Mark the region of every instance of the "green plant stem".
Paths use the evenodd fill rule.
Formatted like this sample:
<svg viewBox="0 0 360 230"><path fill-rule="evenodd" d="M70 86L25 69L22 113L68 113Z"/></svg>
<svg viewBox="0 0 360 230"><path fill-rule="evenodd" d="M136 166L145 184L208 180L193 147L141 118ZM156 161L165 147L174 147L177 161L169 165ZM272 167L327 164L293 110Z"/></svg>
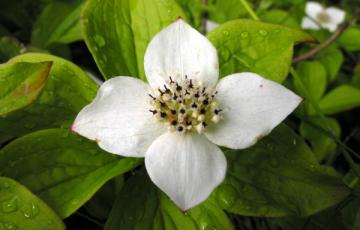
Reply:
<svg viewBox="0 0 360 230"><path fill-rule="evenodd" d="M240 2L244 7L253 20L260 21L260 20L252 9L246 1L247 0L240 0Z"/></svg>

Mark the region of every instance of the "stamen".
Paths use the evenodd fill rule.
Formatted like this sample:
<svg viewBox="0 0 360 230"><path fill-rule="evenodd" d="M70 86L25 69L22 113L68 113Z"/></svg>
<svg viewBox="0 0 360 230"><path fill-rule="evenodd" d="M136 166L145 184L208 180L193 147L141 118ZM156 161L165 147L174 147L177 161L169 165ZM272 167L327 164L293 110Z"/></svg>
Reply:
<svg viewBox="0 0 360 230"><path fill-rule="evenodd" d="M219 114L222 110L217 106L219 106L215 98L216 92L212 92L213 88L208 88L198 81L194 82L185 74L185 81L180 83L173 79L170 75L168 80L166 80L166 84L159 88L149 95L151 98L150 105L154 108L149 110L154 116L158 120L165 123L168 127L169 131L186 132L196 132L201 133L205 132L208 127L219 122L223 118Z"/></svg>

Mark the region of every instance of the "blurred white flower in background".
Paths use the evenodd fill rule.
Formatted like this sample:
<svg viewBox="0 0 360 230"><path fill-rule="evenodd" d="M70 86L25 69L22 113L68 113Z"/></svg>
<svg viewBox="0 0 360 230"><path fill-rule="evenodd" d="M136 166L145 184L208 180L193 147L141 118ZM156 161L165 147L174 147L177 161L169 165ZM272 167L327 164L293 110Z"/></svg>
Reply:
<svg viewBox="0 0 360 230"><path fill-rule="evenodd" d="M205 23L205 27L206 33L208 33L212 31L218 27L219 25L219 24L211 20L207 19Z"/></svg>
<svg viewBox="0 0 360 230"><path fill-rule="evenodd" d="M306 4L305 8L306 16L303 18L301 26L304 29L309 29L318 30L322 28L328 29L330 32L334 32L337 28L339 24L340 24L344 21L345 17L345 11L335 7L331 7L325 8L319 3L310 1Z"/></svg>

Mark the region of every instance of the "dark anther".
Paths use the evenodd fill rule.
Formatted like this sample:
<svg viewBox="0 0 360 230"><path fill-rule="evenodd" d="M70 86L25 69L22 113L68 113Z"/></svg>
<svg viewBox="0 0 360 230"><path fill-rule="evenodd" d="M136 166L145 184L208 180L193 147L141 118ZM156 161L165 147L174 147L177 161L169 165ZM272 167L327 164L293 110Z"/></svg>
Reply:
<svg viewBox="0 0 360 230"><path fill-rule="evenodd" d="M157 100L156 99L153 95L149 94L148 94L153 100Z"/></svg>
<svg viewBox="0 0 360 230"><path fill-rule="evenodd" d="M207 123L206 122L202 122L203 127L206 127L207 125Z"/></svg>
<svg viewBox="0 0 360 230"><path fill-rule="evenodd" d="M197 107L196 103L193 103L191 107L193 108L197 108Z"/></svg>
<svg viewBox="0 0 360 230"><path fill-rule="evenodd" d="M205 109L201 109L200 112L200 114L205 114L206 112L206 110Z"/></svg>
<svg viewBox="0 0 360 230"><path fill-rule="evenodd" d="M191 79L190 78L189 88L193 88L193 84Z"/></svg>
<svg viewBox="0 0 360 230"><path fill-rule="evenodd" d="M204 87L202 91L202 93L204 93L206 89L206 87Z"/></svg>
<svg viewBox="0 0 360 230"><path fill-rule="evenodd" d="M171 120L171 125L176 126L178 122L176 121L178 120L173 120L172 122Z"/></svg>
<svg viewBox="0 0 360 230"><path fill-rule="evenodd" d="M162 89L158 89L159 93L160 91L161 96L165 93L160 90Z"/></svg>
<svg viewBox="0 0 360 230"><path fill-rule="evenodd" d="M171 75L170 77L169 75L170 83L175 83L172 79Z"/></svg>
<svg viewBox="0 0 360 230"><path fill-rule="evenodd" d="M182 114L183 114L187 111L183 108L181 108L179 112Z"/></svg>
<svg viewBox="0 0 360 230"><path fill-rule="evenodd" d="M173 96L173 100L176 100L178 97L179 96L175 95Z"/></svg>
<svg viewBox="0 0 360 230"><path fill-rule="evenodd" d="M176 129L180 132L183 131L184 128L181 126L180 126Z"/></svg>
<svg viewBox="0 0 360 230"><path fill-rule="evenodd" d="M215 109L214 112L216 115L222 111L221 109Z"/></svg>
<svg viewBox="0 0 360 230"><path fill-rule="evenodd" d="M160 115L162 118L165 118L167 114L165 113L167 112L161 112Z"/></svg>
<svg viewBox="0 0 360 230"><path fill-rule="evenodd" d="M190 95L190 94L186 89L185 94L186 95Z"/></svg>
<svg viewBox="0 0 360 230"><path fill-rule="evenodd" d="M170 91L164 83L165 92L167 93L171 92Z"/></svg>
<svg viewBox="0 0 360 230"><path fill-rule="evenodd" d="M209 103L208 99L205 99L203 102L204 105L208 105Z"/></svg>
<svg viewBox="0 0 360 230"><path fill-rule="evenodd" d="M176 110L171 110L171 114L175 115L176 114Z"/></svg>
<svg viewBox="0 0 360 230"><path fill-rule="evenodd" d="M158 112L155 110L149 110L152 114L153 112L153 116L154 115Z"/></svg>
<svg viewBox="0 0 360 230"><path fill-rule="evenodd" d="M160 107L163 107L161 108L166 107L166 104L164 102L160 102Z"/></svg>
<svg viewBox="0 0 360 230"><path fill-rule="evenodd" d="M185 75L185 79L188 79L188 77L189 76Z"/></svg>
<svg viewBox="0 0 360 230"><path fill-rule="evenodd" d="M190 121L187 121L186 124L188 126L192 124Z"/></svg>
<svg viewBox="0 0 360 230"><path fill-rule="evenodd" d="M194 98L199 98L200 96L198 91L197 94L196 92L194 96L196 97Z"/></svg>
<svg viewBox="0 0 360 230"><path fill-rule="evenodd" d="M176 83L176 91L181 91L182 89L182 87Z"/></svg>

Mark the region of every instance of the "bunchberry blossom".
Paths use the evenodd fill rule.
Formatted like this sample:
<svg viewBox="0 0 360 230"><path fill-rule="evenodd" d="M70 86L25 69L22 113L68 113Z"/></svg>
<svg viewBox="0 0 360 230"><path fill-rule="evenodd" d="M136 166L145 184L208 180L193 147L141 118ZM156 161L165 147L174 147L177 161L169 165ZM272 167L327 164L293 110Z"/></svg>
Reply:
<svg viewBox="0 0 360 230"><path fill-rule="evenodd" d="M305 10L306 16L303 18L301 26L304 29L309 29L318 30L322 28L328 29L331 33L337 29L338 25L342 23L344 21L345 17L345 11L335 7L331 7L325 8L320 4L319 3L310 1L306 3Z"/></svg>
<svg viewBox="0 0 360 230"><path fill-rule="evenodd" d="M204 201L223 180L226 172L227 162L219 146L223 146L234 149L244 149L254 144L261 138L266 135L295 109L301 101L299 97L281 85L265 79L254 73L239 73L230 75L218 81L219 71L217 52L214 46L202 35L179 18L177 21L161 31L152 39L147 48L144 59L145 71L149 85L139 79L121 76L113 78L102 84L94 101L81 110L72 126L72 130L98 143L101 148L111 153L131 157L145 157L145 165L151 180L175 202L182 210L186 210Z"/></svg>
<svg viewBox="0 0 360 230"><path fill-rule="evenodd" d="M206 33L208 33L212 31L218 27L219 25L219 24L211 20L207 19L205 22L205 27Z"/></svg>

